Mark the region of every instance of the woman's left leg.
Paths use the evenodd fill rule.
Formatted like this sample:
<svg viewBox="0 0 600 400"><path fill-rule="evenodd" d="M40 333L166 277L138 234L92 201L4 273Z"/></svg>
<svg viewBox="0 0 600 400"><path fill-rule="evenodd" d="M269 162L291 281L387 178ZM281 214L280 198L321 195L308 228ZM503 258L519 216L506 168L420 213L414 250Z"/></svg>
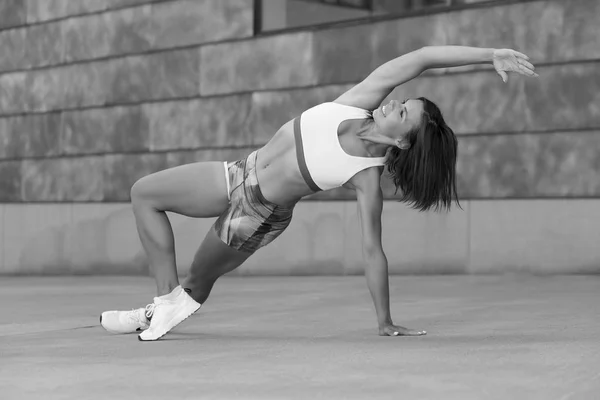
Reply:
<svg viewBox="0 0 600 400"><path fill-rule="evenodd" d="M216 280L223 275L235 269L248 259L251 253L239 251L222 242L213 228L211 228L204 239L196 253L188 274L184 282L181 286L196 302L203 304L208 297Z"/></svg>

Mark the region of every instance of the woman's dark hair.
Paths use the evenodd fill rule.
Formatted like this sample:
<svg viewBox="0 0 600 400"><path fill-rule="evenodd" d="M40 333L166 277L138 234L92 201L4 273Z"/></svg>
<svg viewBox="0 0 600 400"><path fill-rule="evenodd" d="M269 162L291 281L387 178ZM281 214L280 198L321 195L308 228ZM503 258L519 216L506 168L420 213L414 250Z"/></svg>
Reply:
<svg viewBox="0 0 600 400"><path fill-rule="evenodd" d="M437 211L441 209L449 210L454 199L460 208L456 188L456 171L457 149L458 142L454 133L444 120L440 110L434 103L425 98L421 97L424 109L421 124L406 135L410 145L409 149L403 150L395 146L390 150L386 161L386 165L396 188L396 193L400 190L402 196L399 201L409 203L413 208L423 212L433 208Z"/></svg>

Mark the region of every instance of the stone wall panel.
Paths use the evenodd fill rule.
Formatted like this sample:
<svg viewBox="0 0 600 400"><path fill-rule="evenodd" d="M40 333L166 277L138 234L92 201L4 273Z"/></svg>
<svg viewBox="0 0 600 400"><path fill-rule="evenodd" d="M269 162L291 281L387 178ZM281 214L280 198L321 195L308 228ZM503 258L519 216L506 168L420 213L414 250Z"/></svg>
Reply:
<svg viewBox="0 0 600 400"><path fill-rule="evenodd" d="M84 157L80 158L60 158L23 161L22 184L23 201L34 202L77 201L102 201L104 181L102 172L103 161L102 157Z"/></svg>
<svg viewBox="0 0 600 400"><path fill-rule="evenodd" d="M137 56L111 61L115 68L110 87L111 89L107 100L112 103L124 103L194 96L198 94L198 59L196 51L188 50L181 50L142 56Z"/></svg>
<svg viewBox="0 0 600 400"><path fill-rule="evenodd" d="M253 6L251 0L227 0L223 1L201 0L183 0L153 5L152 10L153 37L155 38L155 48L166 48L183 46L234 38L247 37L253 35Z"/></svg>
<svg viewBox="0 0 600 400"><path fill-rule="evenodd" d="M24 136L18 127L21 123L22 117L13 117L9 118L0 118L0 160L5 159L10 159L21 158L23 155L23 144Z"/></svg>
<svg viewBox="0 0 600 400"><path fill-rule="evenodd" d="M597 173L600 163L598 152L600 148L600 132L562 132L564 133L485 136L459 138L458 181L460 197L481 198L576 197L600 196L600 179Z"/></svg>
<svg viewBox="0 0 600 400"><path fill-rule="evenodd" d="M21 156L28 157L50 157L59 155L63 153L62 144L60 140L60 134L62 123L62 117L61 113L48 113L50 114L29 115L12 119L18 123L13 126L15 133L21 137L22 149Z"/></svg>
<svg viewBox="0 0 600 400"><path fill-rule="evenodd" d="M167 166L165 153L148 153L144 154L112 154L104 156L104 200L112 202L117 201L130 201L130 194L131 188L136 181L146 175L165 169Z"/></svg>
<svg viewBox="0 0 600 400"><path fill-rule="evenodd" d="M246 125L250 113L251 99L250 95L219 97L189 101L182 101L148 104L143 107L144 114L150 128L152 150L163 150L189 148L250 145L252 141Z"/></svg>
<svg viewBox="0 0 600 400"><path fill-rule="evenodd" d="M200 76L201 88L200 93L204 96L239 92L307 86L318 83L316 67L313 61L313 40L311 32L297 33L273 36L246 41L234 42L203 46L200 50Z"/></svg>
<svg viewBox="0 0 600 400"><path fill-rule="evenodd" d="M68 112L64 113L64 120L62 134L62 144L65 154L78 154L95 153L140 151L149 150L149 133L146 121L143 117L139 106L121 107Z"/></svg>
<svg viewBox="0 0 600 400"><path fill-rule="evenodd" d="M151 30L152 23L151 16L151 6L145 6L121 10L117 12L86 16L67 20L63 24L65 47L65 61L87 60L112 55L143 52L152 48L154 40Z"/></svg>
<svg viewBox="0 0 600 400"><path fill-rule="evenodd" d="M9 30L0 31L0 43L2 44L0 47L0 72L21 69L25 63L26 35L26 29L11 29Z"/></svg>
<svg viewBox="0 0 600 400"><path fill-rule="evenodd" d="M25 23L26 19L26 9L25 0L4 0L0 2L0 29L5 28L21 25Z"/></svg>
<svg viewBox="0 0 600 400"><path fill-rule="evenodd" d="M17 202L22 201L21 192L21 183L22 161L0 161L0 202Z"/></svg>
<svg viewBox="0 0 600 400"><path fill-rule="evenodd" d="M25 54L24 65L21 67L38 67L59 64L63 61L63 54L64 44L61 24L55 23L46 24L30 26L26 28Z"/></svg>

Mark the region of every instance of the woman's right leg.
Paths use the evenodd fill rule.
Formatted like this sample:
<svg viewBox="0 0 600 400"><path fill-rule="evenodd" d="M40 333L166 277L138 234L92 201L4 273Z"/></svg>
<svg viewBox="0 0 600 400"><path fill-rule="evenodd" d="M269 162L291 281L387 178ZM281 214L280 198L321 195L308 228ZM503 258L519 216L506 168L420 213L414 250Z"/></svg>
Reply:
<svg viewBox="0 0 600 400"><path fill-rule="evenodd" d="M191 217L216 217L226 210L229 204L225 170L223 162L200 162L180 166L155 173L142 178L135 183L131 190L131 200L139 236L155 278L157 286L158 296L170 293L175 287L179 285L177 273L173 231L165 211L173 212Z"/></svg>

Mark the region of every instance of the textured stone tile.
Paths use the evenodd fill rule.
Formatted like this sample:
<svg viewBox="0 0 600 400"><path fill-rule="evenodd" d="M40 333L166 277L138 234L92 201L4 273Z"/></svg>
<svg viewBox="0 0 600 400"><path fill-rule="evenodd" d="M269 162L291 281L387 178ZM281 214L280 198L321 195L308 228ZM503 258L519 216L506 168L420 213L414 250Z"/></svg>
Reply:
<svg viewBox="0 0 600 400"><path fill-rule="evenodd" d="M554 134L547 140L540 138L540 150L535 160L538 173L535 186L537 194L544 196L600 196L600 177L598 173L600 169L600 131L581 133Z"/></svg>
<svg viewBox="0 0 600 400"><path fill-rule="evenodd" d="M26 30L21 28L22 29L13 29L2 31L0 31L0 43L2 44L0 47L0 72L19 69L23 66L25 54L25 42Z"/></svg>
<svg viewBox="0 0 600 400"><path fill-rule="evenodd" d="M174 2L160 3L152 6L153 33L156 48L166 48L196 44L219 40L253 36L253 2L248 0L229 0L223 1L201 0L181 0Z"/></svg>
<svg viewBox="0 0 600 400"><path fill-rule="evenodd" d="M238 146L251 144L251 139L246 132L246 124L250 113L251 99L250 95L219 97L188 101L148 104L143 106L144 115L149 124L152 150L163 150L183 148L216 147L221 146Z"/></svg>
<svg viewBox="0 0 600 400"><path fill-rule="evenodd" d="M26 6L26 18L28 23L31 23L48 20L63 17L67 15L67 4L76 2L65 0L25 0Z"/></svg>
<svg viewBox="0 0 600 400"><path fill-rule="evenodd" d="M106 10L112 0L79 0L75 1L71 0L24 0L27 5L27 22L29 23L56 19L71 16Z"/></svg>
<svg viewBox="0 0 600 400"><path fill-rule="evenodd" d="M600 148L600 134L596 132L573 133L533 134L466 137L459 140L458 181L460 197L483 198L545 197L570 196L598 196L600 192L600 179L597 173L600 163L598 152Z"/></svg>
<svg viewBox="0 0 600 400"><path fill-rule="evenodd" d="M200 91L202 95L220 94L254 90L276 89L281 88L305 86L316 84L318 76L313 57L313 41L311 32L298 33L266 37L252 40L203 46L200 50L200 71L201 87Z"/></svg>
<svg viewBox="0 0 600 400"><path fill-rule="evenodd" d="M21 137L22 147L22 155L25 157L42 157L59 155L62 151L62 144L60 140L62 117L60 113L49 113L51 114L29 115L15 119L19 124L14 127L15 133Z"/></svg>
<svg viewBox="0 0 600 400"><path fill-rule="evenodd" d="M23 161L23 171L22 180L24 201L101 201L103 197L103 188L104 184L103 169L103 157L84 157L82 158L62 158Z"/></svg>
<svg viewBox="0 0 600 400"><path fill-rule="evenodd" d="M596 24L600 3L594 0L575 0L571 1L553 0L484 8L469 9L458 12L436 14L413 18L404 18L372 24L373 60L376 65L415 49L430 45L460 45L484 47L514 48L526 53L537 62L565 61L573 59L597 59L600 55L600 45L598 45ZM461 69L478 69L477 65Z"/></svg>
<svg viewBox="0 0 600 400"><path fill-rule="evenodd" d="M166 99L198 95L198 55L196 50L181 50L141 56L137 56L111 61L114 65L115 69L110 86L111 91L108 101L117 103L134 102L143 100Z"/></svg>
<svg viewBox="0 0 600 400"><path fill-rule="evenodd" d="M557 1L531 2L486 8L470 9L458 12L435 14L418 17L398 19L369 24L318 31L314 33L314 61L318 65L319 83L326 84L360 80L373 69L387 61L424 46L447 44L498 48L513 47L526 53L536 62L596 59L600 56L600 46L596 38L598 33L595 22L600 8L600 3L593 0ZM478 66L466 66L456 70L476 70L486 67ZM444 72L448 69L437 69L435 73Z"/></svg>
<svg viewBox="0 0 600 400"><path fill-rule="evenodd" d="M67 99L69 88L78 80L83 78L83 75L73 73L77 69L73 67L37 70L24 74L24 82L23 86L26 91L23 95L23 100L15 105L13 112L24 111L37 111L37 112L62 109L69 104ZM88 84L88 90L92 88ZM89 95L93 94L91 89Z"/></svg>
<svg viewBox="0 0 600 400"><path fill-rule="evenodd" d="M372 56L372 69L392 59L404 54L428 45L442 45L447 44L446 32L444 30L444 25L446 22L441 14L427 16L412 18L407 18L382 22L372 25L370 34L371 38L371 44L368 48L362 49L356 49L357 52L362 52L365 57Z"/></svg>
<svg viewBox="0 0 600 400"><path fill-rule="evenodd" d="M65 47L65 61L90 59L113 55L141 52L152 48L153 44L151 12L151 6L130 8L114 12L88 16L80 18L70 19L63 24Z"/></svg>
<svg viewBox="0 0 600 400"><path fill-rule="evenodd" d="M130 192L133 184L142 177L167 168L165 153L147 153L145 154L116 154L103 156L105 160L104 167L104 201L130 201Z"/></svg>
<svg viewBox="0 0 600 400"><path fill-rule="evenodd" d="M334 85L314 88L285 91L263 92L252 93L252 110L248 124L248 128L251 133L254 145L262 145L269 141L272 137L284 124L298 116L307 109L324 102L332 101L352 86L347 85Z"/></svg>
<svg viewBox="0 0 600 400"><path fill-rule="evenodd" d="M468 273L527 272L548 274L557 273L597 273L600 265L600 254L597 249L600 238L600 227L595 216L600 214L600 199L579 200L567 199L547 200L512 200L472 201L470 212L470 251L468 269Z"/></svg>
<svg viewBox="0 0 600 400"><path fill-rule="evenodd" d="M535 3L523 8L522 12L527 21L526 30L523 36L523 44L532 58L547 61L562 61L576 59L582 60L587 59L597 59L600 55L600 45L597 40L598 34L597 24L600 13L600 4L594 0L578 0L566 1L554 0L552 1Z"/></svg>
<svg viewBox="0 0 600 400"><path fill-rule="evenodd" d="M28 67L32 66L36 67L41 66L57 64L61 62L63 58L63 50L64 46L61 23L49 23L47 24L29 26L26 31L25 59L25 63Z"/></svg>
<svg viewBox="0 0 600 400"><path fill-rule="evenodd" d="M522 39L529 22L530 16L525 11L530 8L534 8L537 13L543 9L542 3L534 4L520 4L502 7L493 7L467 10L460 12L449 13L439 17L438 21L446 39L446 44L466 45L470 46L503 48L508 47L519 47L524 51Z"/></svg>
<svg viewBox="0 0 600 400"><path fill-rule="evenodd" d="M540 79L523 81L526 101L527 118L530 122L528 127L537 130L573 129L592 126L600 126L600 63L587 63L583 64L571 64L546 68L540 68Z"/></svg>
<svg viewBox="0 0 600 400"><path fill-rule="evenodd" d="M26 97L27 96L26 85L26 80L27 74L20 72L12 73L0 75L0 115L13 113L23 111Z"/></svg>
<svg viewBox="0 0 600 400"><path fill-rule="evenodd" d="M91 63L77 64L49 71L48 74L59 76L54 81L54 86L53 90L58 93L63 92L62 97L62 104L57 108L76 108L103 105L108 104L113 90L111 84L113 82L117 69L120 60L111 60L109 61L100 61Z"/></svg>
<svg viewBox="0 0 600 400"><path fill-rule="evenodd" d="M24 74L14 74L0 75L0 83L7 82L0 86L0 113L24 111L43 111L121 103L192 96L198 94L197 53L193 51L177 51L149 55L102 61L34 71ZM28 89L25 94L22 89L23 85Z"/></svg>
<svg viewBox="0 0 600 400"><path fill-rule="evenodd" d="M21 201L21 178L22 168L21 161L0 161L0 202L16 202Z"/></svg>
<svg viewBox="0 0 600 400"><path fill-rule="evenodd" d="M24 135L22 135L20 129L22 117L10 117L8 118L0 118L0 159L13 159L22 157L23 153L23 139Z"/></svg>
<svg viewBox="0 0 600 400"><path fill-rule="evenodd" d="M361 25L341 29L329 30L322 30L314 32L313 47L315 64L319 82L328 83L337 83L356 82L365 78L374 68L370 51L372 47L372 25ZM298 66L292 65L292 69Z"/></svg>
<svg viewBox="0 0 600 400"><path fill-rule="evenodd" d="M0 29L14 26L23 25L26 21L26 15L25 0L3 0L0 4Z"/></svg>
<svg viewBox="0 0 600 400"><path fill-rule="evenodd" d="M81 111L65 112L63 118L62 144L65 154L75 154L98 153L114 151L119 152L149 150L149 132L147 124L143 117L139 106L122 107L95 109Z"/></svg>

